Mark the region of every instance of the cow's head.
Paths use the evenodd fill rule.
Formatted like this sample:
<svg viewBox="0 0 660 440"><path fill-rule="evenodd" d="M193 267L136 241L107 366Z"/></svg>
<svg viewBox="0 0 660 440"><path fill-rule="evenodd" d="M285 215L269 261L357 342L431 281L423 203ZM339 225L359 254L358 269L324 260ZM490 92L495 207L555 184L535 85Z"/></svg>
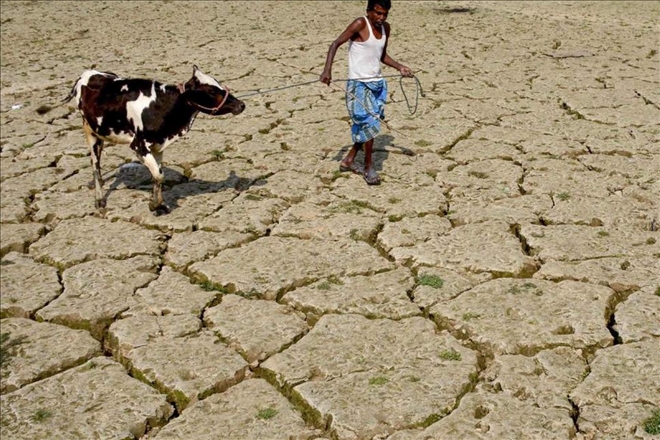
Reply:
<svg viewBox="0 0 660 440"><path fill-rule="evenodd" d="M231 113L235 115L240 114L245 108L245 104L240 100L231 95L228 88L219 84L220 83L210 76L203 73L197 66L193 66L193 77L184 85L185 89L184 96L189 104L201 112L212 115L221 115Z"/></svg>

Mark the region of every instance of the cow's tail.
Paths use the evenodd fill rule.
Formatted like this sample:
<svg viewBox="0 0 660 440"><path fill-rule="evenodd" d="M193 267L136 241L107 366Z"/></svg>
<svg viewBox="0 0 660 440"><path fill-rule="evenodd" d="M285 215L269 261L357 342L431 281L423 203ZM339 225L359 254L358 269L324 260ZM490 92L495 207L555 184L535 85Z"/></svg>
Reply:
<svg viewBox="0 0 660 440"><path fill-rule="evenodd" d="M78 85L81 80L80 76L77 81L74 84L70 92L61 102L61 104L63 104L70 101L75 95L76 97L76 93Z"/></svg>

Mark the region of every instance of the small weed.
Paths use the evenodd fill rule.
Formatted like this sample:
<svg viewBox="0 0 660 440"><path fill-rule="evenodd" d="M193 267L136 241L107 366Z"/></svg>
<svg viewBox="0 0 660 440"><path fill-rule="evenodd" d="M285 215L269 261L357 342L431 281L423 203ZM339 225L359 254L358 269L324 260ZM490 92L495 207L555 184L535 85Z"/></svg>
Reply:
<svg viewBox="0 0 660 440"><path fill-rule="evenodd" d="M388 200L388 202L392 204L396 204L402 201L401 200L401 199L394 197L390 197Z"/></svg>
<svg viewBox="0 0 660 440"><path fill-rule="evenodd" d="M444 280L438 276L434 275L427 275L429 274L420 276L418 280L420 285L425 286L429 286L437 289L442 287L444 283Z"/></svg>
<svg viewBox="0 0 660 440"><path fill-rule="evenodd" d="M256 281L261 284L267 284L270 280L267 276L261 275L259 275L255 277L255 281Z"/></svg>
<svg viewBox="0 0 660 440"><path fill-rule="evenodd" d="M408 380L411 382L415 383L421 381L421 378L420 378L416 376L409 376Z"/></svg>
<svg viewBox="0 0 660 440"><path fill-rule="evenodd" d="M469 321L473 319L477 319L481 317L481 315L476 313L468 312L467 312L462 315L462 319L465 321Z"/></svg>
<svg viewBox="0 0 660 440"><path fill-rule="evenodd" d="M656 243L656 239L652 237L651 237L647 239L646 242L649 245L655 244Z"/></svg>
<svg viewBox="0 0 660 440"><path fill-rule="evenodd" d="M343 202L337 206L330 209L329 211L333 213L338 212L344 213L361 214L364 208L368 208L368 204L360 201L353 200L351 201Z"/></svg>
<svg viewBox="0 0 660 440"><path fill-rule="evenodd" d="M326 291L331 289L331 285L329 282L325 281L321 283L315 287L319 290L326 290Z"/></svg>
<svg viewBox="0 0 660 440"><path fill-rule="evenodd" d="M602 237L606 237L610 235L609 232L605 231L598 231L598 233L597 234Z"/></svg>
<svg viewBox="0 0 660 440"><path fill-rule="evenodd" d="M9 347L9 343L10 333L6 332L0 334L0 367L4 367L7 362L8 362L10 357L9 353L7 349Z"/></svg>
<svg viewBox="0 0 660 440"><path fill-rule="evenodd" d="M402 220L403 217L399 215L389 215L388 217L388 221L392 223L398 222L398 221Z"/></svg>
<svg viewBox="0 0 660 440"><path fill-rule="evenodd" d="M480 179L484 179L489 177L487 173L482 172L478 171L470 171L467 173L469 177L470 176L475 177Z"/></svg>
<svg viewBox="0 0 660 440"><path fill-rule="evenodd" d="M336 276L335 275L331 275L327 280L329 283L337 285L342 285L344 284L342 280Z"/></svg>
<svg viewBox="0 0 660 440"><path fill-rule="evenodd" d="M646 57L647 58L651 58L657 54L659 52L655 49L652 49Z"/></svg>
<svg viewBox="0 0 660 440"><path fill-rule="evenodd" d="M22 336L12 339L10 339L11 334L9 332L5 332L0 334L0 368L4 368L8 365L11 360L11 358L17 354L17 347L24 342L27 337L26 336Z"/></svg>
<svg viewBox="0 0 660 440"><path fill-rule="evenodd" d="M218 286L211 282L212 281L205 280L198 284L204 290L208 292L217 291L222 291L222 289Z"/></svg>
<svg viewBox="0 0 660 440"><path fill-rule="evenodd" d="M450 350L443 350L439 355L441 359L446 360L460 361L462 358L460 353L453 349L448 349Z"/></svg>
<svg viewBox="0 0 660 440"><path fill-rule="evenodd" d="M643 424L643 428L645 432L652 435L656 435L660 434L660 410L654 410L649 418L645 420Z"/></svg>
<svg viewBox="0 0 660 440"><path fill-rule="evenodd" d="M563 192L558 194L557 195L557 199L561 200L562 201L566 201L570 199L571 195L565 192Z"/></svg>
<svg viewBox="0 0 660 440"><path fill-rule="evenodd" d="M274 408L271 407L259 410L258 414L257 415L257 419L262 420L266 420L270 419L274 417L278 414L278 410Z"/></svg>
<svg viewBox="0 0 660 440"><path fill-rule="evenodd" d="M386 377L382 377L378 376L379 377L374 377L369 379L369 385L382 385L390 381Z"/></svg>
<svg viewBox="0 0 660 440"><path fill-rule="evenodd" d="M339 170L334 170L331 179L332 183L333 182L340 178L348 178L348 177L347 173L342 172Z"/></svg>
<svg viewBox="0 0 660 440"><path fill-rule="evenodd" d="M660 296L660 287L659 285L656 289L655 294L656 296Z"/></svg>
<svg viewBox="0 0 660 440"><path fill-rule="evenodd" d="M224 156L224 152L219 150L214 150L210 153L214 156L219 159L222 159Z"/></svg>
<svg viewBox="0 0 660 440"><path fill-rule="evenodd" d="M48 410L44 409L38 409L35 413L32 418L33 421L40 423L46 420L51 417L52 417L53 413Z"/></svg>
<svg viewBox="0 0 660 440"><path fill-rule="evenodd" d="M432 414L425 419L425 420L420 423L419 422L419 427L422 428L427 428L439 421L442 417L440 415L436 414Z"/></svg>
<svg viewBox="0 0 660 440"><path fill-rule="evenodd" d="M537 296L542 296L544 292L534 284L530 282L526 282L520 286L516 285L511 286L508 290L508 294L517 295L524 292L530 292Z"/></svg>
<svg viewBox="0 0 660 440"><path fill-rule="evenodd" d="M508 293L514 295L520 294L521 292L520 286L514 285L508 289Z"/></svg>
<svg viewBox="0 0 660 440"><path fill-rule="evenodd" d="M248 194L245 196L246 200L257 201L261 200L262 198L263 197L253 194Z"/></svg>
<svg viewBox="0 0 660 440"><path fill-rule="evenodd" d="M281 142L280 145L281 150L286 151L290 151L291 149L291 147L285 142Z"/></svg>
<svg viewBox="0 0 660 440"><path fill-rule="evenodd" d="M419 140L415 142L415 145L421 147L427 147L432 145L432 143L425 140Z"/></svg>

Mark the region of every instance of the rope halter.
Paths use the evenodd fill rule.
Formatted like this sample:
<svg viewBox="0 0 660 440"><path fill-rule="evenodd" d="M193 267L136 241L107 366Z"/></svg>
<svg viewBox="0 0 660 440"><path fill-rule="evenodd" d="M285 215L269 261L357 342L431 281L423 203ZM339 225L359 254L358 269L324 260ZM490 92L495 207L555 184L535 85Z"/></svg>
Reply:
<svg viewBox="0 0 660 440"><path fill-rule="evenodd" d="M219 110L226 102L230 93L230 89L226 86L220 86L225 92L223 99L219 105L213 108L204 106L193 102L191 104L198 109L208 111L209 113L213 113ZM182 94L186 91L185 87L185 83L181 83L177 86L180 93Z"/></svg>

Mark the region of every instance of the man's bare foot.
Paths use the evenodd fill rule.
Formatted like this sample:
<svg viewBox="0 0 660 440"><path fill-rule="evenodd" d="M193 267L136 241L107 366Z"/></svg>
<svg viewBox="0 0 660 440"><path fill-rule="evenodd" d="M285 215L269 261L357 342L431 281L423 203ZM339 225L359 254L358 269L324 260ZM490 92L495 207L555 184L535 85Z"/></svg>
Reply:
<svg viewBox="0 0 660 440"><path fill-rule="evenodd" d="M372 169L367 170L369 171L365 171L363 175L364 179L368 185L380 185L381 181L379 175Z"/></svg>

